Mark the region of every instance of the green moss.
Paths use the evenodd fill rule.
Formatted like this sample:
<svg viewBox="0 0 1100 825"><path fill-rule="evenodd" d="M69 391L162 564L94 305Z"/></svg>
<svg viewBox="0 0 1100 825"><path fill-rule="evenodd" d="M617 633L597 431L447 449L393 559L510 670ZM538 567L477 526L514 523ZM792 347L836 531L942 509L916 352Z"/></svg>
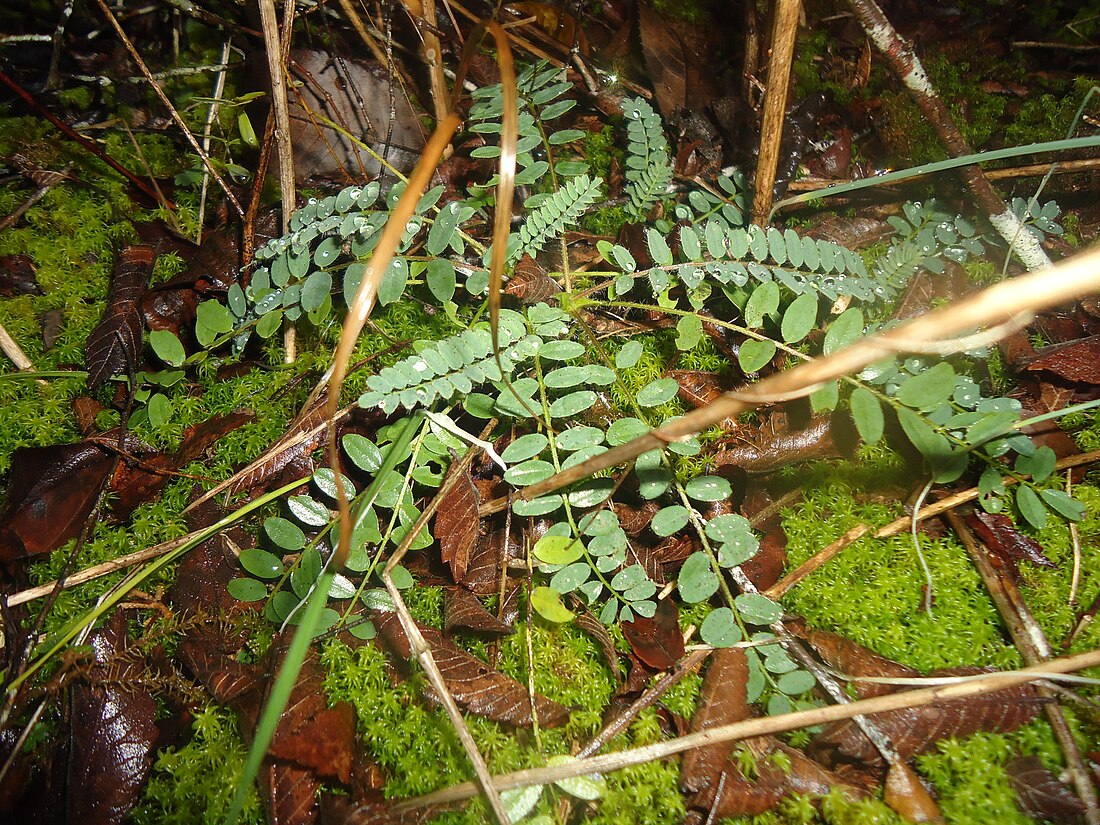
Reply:
<svg viewBox="0 0 1100 825"><path fill-rule="evenodd" d="M141 804L131 815L136 824L216 825L223 822L235 790L237 778L244 765L247 751L239 736L231 712L220 708L206 708L196 715L193 725L193 738L184 747L165 750L157 758ZM263 819L258 796L254 791L249 796L239 823L261 823Z"/></svg>

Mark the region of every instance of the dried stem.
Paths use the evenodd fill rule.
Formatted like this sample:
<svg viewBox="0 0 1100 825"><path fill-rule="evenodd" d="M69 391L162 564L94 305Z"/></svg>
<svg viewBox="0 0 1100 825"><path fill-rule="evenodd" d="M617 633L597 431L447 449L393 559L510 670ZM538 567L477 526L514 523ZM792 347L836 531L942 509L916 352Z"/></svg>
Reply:
<svg viewBox="0 0 1100 825"><path fill-rule="evenodd" d="M773 598L779 598L794 586L821 567L873 528L867 525L857 525L831 544L824 548L766 591L765 594ZM976 486L946 497L921 509L915 516L918 522L937 516L978 498L980 492ZM910 529L914 517L906 514L874 531L873 538L886 538ZM1100 461L1100 450L1064 457L1057 462L1056 468L1062 470ZM1019 483L1017 478L1005 478L1007 484Z"/></svg>
<svg viewBox="0 0 1100 825"><path fill-rule="evenodd" d="M1100 649L1069 657L1054 659L1041 665L1016 671L1004 671L967 679L951 684L889 694L844 705L834 705L775 716L755 718L694 733L663 742L550 767L513 772L494 777L494 786L498 790L553 782L572 777L621 769L647 763L700 747L774 734L851 718L857 715L867 715L964 699L991 693L1058 674L1071 672L1100 665ZM393 805L392 812L398 815L432 805L453 803L477 795L478 789L474 783L469 782Z"/></svg>
<svg viewBox="0 0 1100 825"><path fill-rule="evenodd" d="M973 150L964 139L945 104L934 89L919 59L909 45L899 35L874 0L850 0L850 5L870 38L912 94L925 118L935 130L948 154L953 158L973 154ZM979 206L1026 267L1032 271L1050 266L1050 261L1038 242L1008 207L976 163L961 168L963 179Z"/></svg>
<svg viewBox="0 0 1100 825"><path fill-rule="evenodd" d="M767 402L770 398L817 386L859 371L868 365L903 350L900 342L939 340L985 326L996 325L1026 312L1045 309L1100 289L1100 250L1079 255L1043 272L1030 274L999 283L972 296L876 335L868 337L836 352L773 375L732 394L725 394L714 401L629 442L526 488L518 495L525 500L531 500L589 476L595 472L625 463L650 450L686 439L720 422ZM482 507L483 513L507 506L507 498L501 498Z"/></svg>
<svg viewBox="0 0 1100 825"><path fill-rule="evenodd" d="M769 60L767 87L761 131L761 143L756 173L752 215L754 224L764 225L771 210L790 81L791 68L801 9L801 0L777 0L774 7L774 20L771 55Z"/></svg>
<svg viewBox="0 0 1100 825"><path fill-rule="evenodd" d="M116 32L139 69L149 82L155 93L185 137L197 154L210 174L219 185L240 217L244 217L244 212L238 200L224 179L213 165L210 159L153 76L143 59L104 0L96 0L100 9Z"/></svg>
<svg viewBox="0 0 1100 825"><path fill-rule="evenodd" d="M949 511L946 517L972 560L1003 620L1016 647L1027 665L1039 665L1051 658L1053 652L1043 630L1030 611L1011 575L1004 567L1003 563L996 563L987 549L977 540L972 531L957 511ZM1087 766L1060 705L1054 702L1044 704L1044 711L1065 758L1067 768L1079 796L1085 807L1087 825L1100 825L1100 803ZM1038 686L1037 691L1045 697L1053 697L1052 692L1043 686Z"/></svg>

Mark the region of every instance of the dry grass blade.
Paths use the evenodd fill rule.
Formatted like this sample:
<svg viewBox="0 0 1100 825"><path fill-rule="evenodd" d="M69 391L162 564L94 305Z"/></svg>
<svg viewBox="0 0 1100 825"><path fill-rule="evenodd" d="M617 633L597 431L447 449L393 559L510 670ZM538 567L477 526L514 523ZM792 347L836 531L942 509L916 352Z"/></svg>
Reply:
<svg viewBox="0 0 1100 825"><path fill-rule="evenodd" d="M650 762L700 747L778 733L846 719L856 715L866 715L975 697L1049 677L1100 665L1100 650L1049 661L1043 665L1014 671L1003 671L947 685L901 692L852 703L742 721L658 743L550 767L513 772L495 777L493 786L498 790L540 784L547 784L572 777L621 769ZM463 784L394 805L393 813L398 815L433 805L453 803L475 795L479 790L472 782Z"/></svg>
<svg viewBox="0 0 1100 825"><path fill-rule="evenodd" d="M630 461L645 452L686 439L722 421L770 401L857 372L870 364L904 350L902 342L943 340L982 327L994 326L1024 313L1046 309L1100 289L1100 250L1093 250L1062 262L1052 268L999 283L968 298L895 327L886 332L866 338L831 354L774 375L737 392L725 394L709 405L695 410L665 425L523 490L521 497L525 500L534 499L605 469Z"/></svg>

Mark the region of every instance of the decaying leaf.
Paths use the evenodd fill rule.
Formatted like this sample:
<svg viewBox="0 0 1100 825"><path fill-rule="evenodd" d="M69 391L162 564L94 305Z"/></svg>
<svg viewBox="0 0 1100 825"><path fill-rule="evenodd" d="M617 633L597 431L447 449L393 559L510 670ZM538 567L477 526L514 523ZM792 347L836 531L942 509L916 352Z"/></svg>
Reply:
<svg viewBox="0 0 1100 825"><path fill-rule="evenodd" d="M768 810L787 794L825 795L837 786L854 798L863 795L860 791L845 784L842 779L796 750L786 747L772 737L760 737L736 743L723 743L688 751L682 759L680 783L690 812L688 822L715 821L721 817L758 815ZM754 715L747 701L748 663L744 651L736 648L725 648L714 652L705 677L699 704L690 729L695 732L747 719ZM737 749L744 749L746 760L755 763L754 776L746 776L736 753Z"/></svg>
<svg viewBox="0 0 1100 825"><path fill-rule="evenodd" d="M675 603L670 599L663 599L657 602L657 609L653 618L637 616L630 622L622 622L620 626L635 655L647 665L657 671L672 669L684 654L684 641L678 621L678 610Z"/></svg>
<svg viewBox="0 0 1100 825"><path fill-rule="evenodd" d="M741 426L732 438L725 440L713 459L716 466L733 465L750 474L770 473L789 465L810 460L839 457L843 449L836 443L834 429L831 418L826 416L814 418L807 426L799 428L789 424L785 416L771 416L770 422L754 432L749 432Z"/></svg>
<svg viewBox="0 0 1100 825"><path fill-rule="evenodd" d="M450 568L455 582L462 582L466 574L472 550L478 538L478 510L480 502L478 491L467 468L453 484L442 501L436 516L434 534L439 542L441 558Z"/></svg>
<svg viewBox="0 0 1100 825"><path fill-rule="evenodd" d="M10 561L52 551L78 535L113 467L114 457L110 451L93 442L85 441L77 444L17 449L12 455L7 499L0 515L0 561Z"/></svg>
<svg viewBox="0 0 1100 825"><path fill-rule="evenodd" d="M843 676L854 677L851 684L860 699L868 699L894 692L895 686L864 681L859 677L894 678L920 678L920 672L874 652L868 648L839 635L809 627L804 622L792 620L785 623L789 631L808 642L827 664Z"/></svg>
<svg viewBox="0 0 1100 825"><path fill-rule="evenodd" d="M108 294L104 316L86 340L87 380L89 389L94 391L111 377L122 374L135 375L141 348L143 318L140 302L152 271L156 255L151 246L129 246L122 251L116 264Z"/></svg>
<svg viewBox="0 0 1100 825"><path fill-rule="evenodd" d="M470 633L484 637L497 638L512 634L514 630L511 626L490 613L472 593L464 588L451 588L444 589L444 632L450 635L456 633Z"/></svg>
<svg viewBox="0 0 1100 825"><path fill-rule="evenodd" d="M1079 822L1086 809L1084 804L1067 785L1059 781L1037 756L1023 756L1014 759L1005 766L1006 772L1016 794L1019 809L1035 819L1067 825Z"/></svg>
<svg viewBox="0 0 1100 825"><path fill-rule="evenodd" d="M74 685L71 692L70 743L66 805L66 821L98 825L114 825L122 822L139 799L153 760L152 750L157 738L156 703L146 688L140 686L141 666L138 660L126 655L125 621L119 612L110 624L90 637L90 646L95 660L87 678Z"/></svg>
<svg viewBox="0 0 1100 825"><path fill-rule="evenodd" d="M529 255L524 255L515 265L514 271L504 289L505 294L512 295L524 305L530 305L549 300L562 291L561 286L553 279L548 276L546 270Z"/></svg>
<svg viewBox="0 0 1100 825"><path fill-rule="evenodd" d="M1014 575L1018 576L1017 563L1022 560L1041 567L1052 569L1057 567L1045 554L1041 544L1020 532L1009 517L1001 514L992 514L976 510L965 514L966 522L972 528L989 550L1008 566Z"/></svg>
<svg viewBox="0 0 1100 825"><path fill-rule="evenodd" d="M517 726L528 726L532 724L532 708L527 687L496 670L452 643L436 630L418 625L430 648L448 689L459 706L467 711L495 721ZM410 661L411 650L408 639L395 612L373 611L372 618L380 638L399 659L399 664ZM565 723L569 715L568 709L540 695L535 696L535 709L540 727L556 727Z"/></svg>
<svg viewBox="0 0 1100 825"><path fill-rule="evenodd" d="M1052 373L1067 381L1096 385L1100 383L1100 335L1046 347L1036 350L1035 356L1025 368L1030 371L1043 371Z"/></svg>

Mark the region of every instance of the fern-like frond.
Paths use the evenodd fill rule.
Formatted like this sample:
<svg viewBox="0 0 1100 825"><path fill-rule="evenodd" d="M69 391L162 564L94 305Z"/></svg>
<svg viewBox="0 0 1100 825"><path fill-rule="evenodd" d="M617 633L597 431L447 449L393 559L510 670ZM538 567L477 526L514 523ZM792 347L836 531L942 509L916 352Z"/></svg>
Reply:
<svg viewBox="0 0 1100 825"><path fill-rule="evenodd" d="M602 181L600 177L590 178L585 173L566 180L563 187L541 202L527 217L517 233L509 238L509 261L514 262L524 255L537 253L549 239L560 236L567 228L574 226L600 196Z"/></svg>
<svg viewBox="0 0 1100 825"><path fill-rule="evenodd" d="M673 172L667 140L664 135L660 118L648 103L639 98L629 98L623 101L623 111L627 126L628 141L624 177L627 182L624 189L629 200L627 210L635 217L643 217L665 193Z"/></svg>

